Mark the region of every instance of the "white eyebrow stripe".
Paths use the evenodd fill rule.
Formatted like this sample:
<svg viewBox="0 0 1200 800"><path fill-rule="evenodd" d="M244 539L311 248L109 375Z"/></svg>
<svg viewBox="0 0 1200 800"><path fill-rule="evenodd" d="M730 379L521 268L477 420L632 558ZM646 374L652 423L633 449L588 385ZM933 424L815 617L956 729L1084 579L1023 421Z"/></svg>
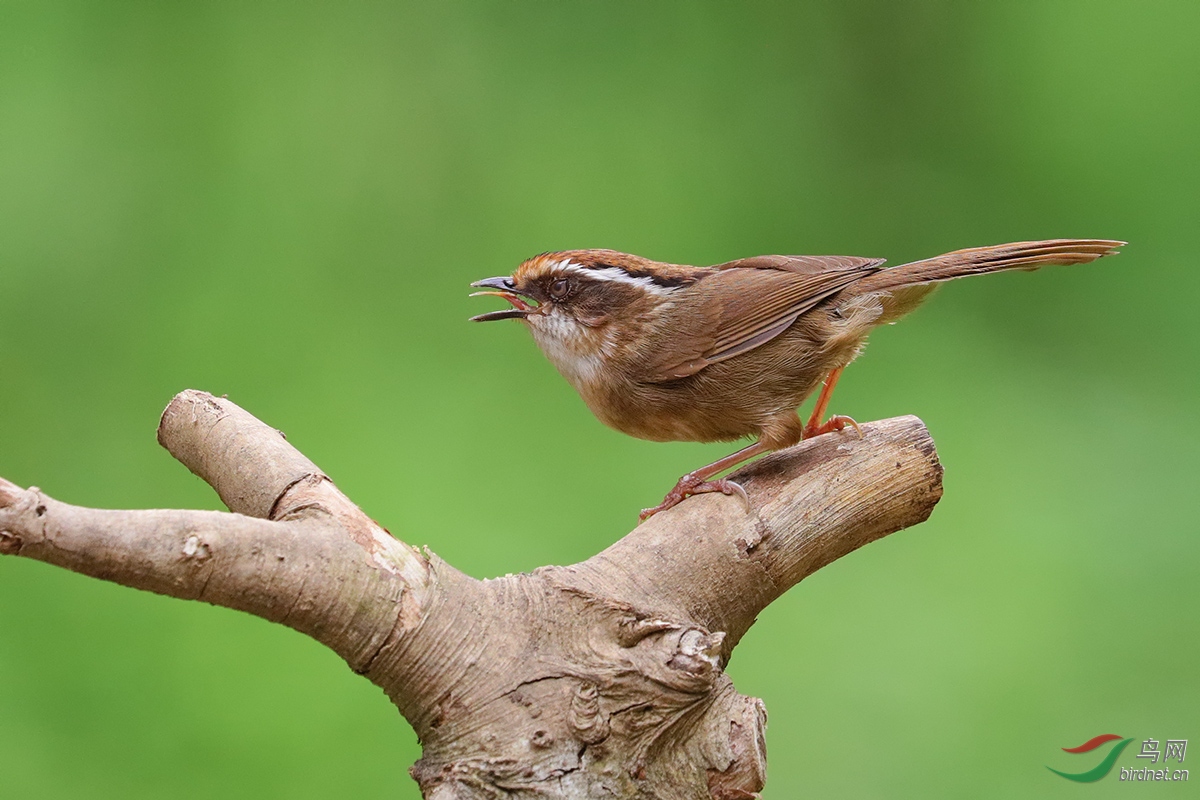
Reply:
<svg viewBox="0 0 1200 800"><path fill-rule="evenodd" d="M573 274L586 278L591 278L640 287L660 296L666 296L680 287L667 287L654 282L651 278L644 276L632 276L618 267L587 268L568 260L556 262L552 262L551 266L567 274Z"/></svg>

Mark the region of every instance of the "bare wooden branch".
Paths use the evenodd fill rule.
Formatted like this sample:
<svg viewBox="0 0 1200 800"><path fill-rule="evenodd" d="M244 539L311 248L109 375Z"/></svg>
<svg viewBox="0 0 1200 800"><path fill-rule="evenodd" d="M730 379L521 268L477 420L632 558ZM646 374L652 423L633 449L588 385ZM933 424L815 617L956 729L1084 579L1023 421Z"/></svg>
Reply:
<svg viewBox="0 0 1200 800"><path fill-rule="evenodd" d="M340 525L386 569L399 573L413 590L421 592L427 579L427 564L417 551L398 542L339 492L327 476L286 441L285 436L226 399L190 389L177 395L163 412L158 431L158 440L170 453L213 488L231 511L261 518L286 519L317 508L335 517Z"/></svg>
<svg viewBox="0 0 1200 800"><path fill-rule="evenodd" d="M672 800L755 797L765 781L764 710L761 701L737 694L722 668L760 610L806 575L870 541L925 519L941 494L941 472L932 441L919 419L908 417L864 425L864 438L829 434L763 459L738 473L751 503L720 495L701 495L653 518L603 552L579 564L479 582L393 538L349 501L322 472L275 431L225 399L190 390L174 398L160 422L159 441L214 488L234 513L191 511L105 511L71 506L0 479L0 554L22 555L137 588L238 608L301 630L333 648L355 669L383 688L416 730L425 752L411 771L427 798L664 798Z"/></svg>
<svg viewBox="0 0 1200 800"><path fill-rule="evenodd" d="M926 519L941 496L942 471L930 435L918 418L909 416L862 425L862 439L850 432L819 437L759 460L732 476L746 488L752 511L747 514L736 500L717 494L702 495L650 520L603 552L574 569L574 583L591 591L602 585L607 594L642 606L649 602L727 633L726 655L768 604L809 574L865 544Z"/></svg>

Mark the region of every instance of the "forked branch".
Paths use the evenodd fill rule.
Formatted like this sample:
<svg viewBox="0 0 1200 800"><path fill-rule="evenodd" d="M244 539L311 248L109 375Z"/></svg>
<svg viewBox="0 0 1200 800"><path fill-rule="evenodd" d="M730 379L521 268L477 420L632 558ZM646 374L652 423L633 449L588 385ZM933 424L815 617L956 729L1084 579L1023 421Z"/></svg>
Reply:
<svg viewBox="0 0 1200 800"><path fill-rule="evenodd" d="M321 641L388 693L422 740L424 755L411 771L428 798L753 798L765 781L762 703L736 693L723 671L732 650L764 607L805 576L862 545L926 518L941 494L941 470L928 432L916 417L897 418L863 426L864 437L826 435L761 460L736 474L751 498L749 513L738 498L703 494L653 518L603 552L579 564L487 581L472 580L435 557L398 541L351 503L322 472L275 431L226 399L191 390L178 395L163 413L158 441L217 491L232 513L177 510L113 511L75 507L0 479L0 553L24 556L137 588L236 608L288 625Z"/></svg>

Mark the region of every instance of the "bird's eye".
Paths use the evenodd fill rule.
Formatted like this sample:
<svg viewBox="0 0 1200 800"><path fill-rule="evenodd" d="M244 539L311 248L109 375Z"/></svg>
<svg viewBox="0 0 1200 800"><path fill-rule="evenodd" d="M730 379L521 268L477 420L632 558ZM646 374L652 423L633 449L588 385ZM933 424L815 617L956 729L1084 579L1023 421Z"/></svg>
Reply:
<svg viewBox="0 0 1200 800"><path fill-rule="evenodd" d="M550 283L548 289L549 295L556 300L560 300L568 294L570 287L570 283L568 279L564 278L560 278Z"/></svg>

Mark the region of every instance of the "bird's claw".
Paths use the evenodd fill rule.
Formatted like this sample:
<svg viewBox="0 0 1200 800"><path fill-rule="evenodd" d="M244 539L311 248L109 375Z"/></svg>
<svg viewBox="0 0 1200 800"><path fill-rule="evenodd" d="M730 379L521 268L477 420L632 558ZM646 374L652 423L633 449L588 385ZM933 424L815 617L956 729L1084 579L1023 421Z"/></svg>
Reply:
<svg viewBox="0 0 1200 800"><path fill-rule="evenodd" d="M639 521L643 522L655 514L673 507L688 497L697 494L717 492L731 496L736 494L740 496L747 510L750 506L748 495L741 485L729 479L720 479L713 481L706 481L695 474L691 473L682 477L676 485L666 496L660 504L652 508L642 510L639 515Z"/></svg>
<svg viewBox="0 0 1200 800"><path fill-rule="evenodd" d="M816 425L811 423L805 427L802 439L806 440L826 433L843 431L847 426L853 427L860 439L865 437L858 423L851 417L843 415L833 415L823 423Z"/></svg>

